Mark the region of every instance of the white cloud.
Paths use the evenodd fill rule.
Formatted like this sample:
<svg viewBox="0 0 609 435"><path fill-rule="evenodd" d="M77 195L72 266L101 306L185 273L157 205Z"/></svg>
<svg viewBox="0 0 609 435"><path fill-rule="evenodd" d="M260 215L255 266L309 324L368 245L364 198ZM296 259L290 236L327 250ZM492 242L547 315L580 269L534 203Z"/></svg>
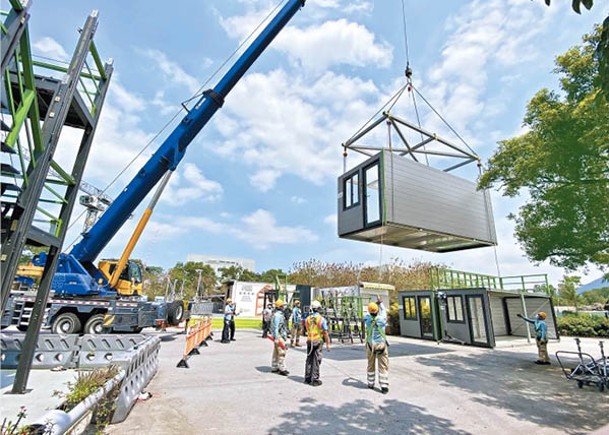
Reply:
<svg viewBox="0 0 609 435"><path fill-rule="evenodd" d="M235 235L241 239L260 249L265 249L275 244L288 244L314 242L319 238L310 230L300 227L290 227L277 225L275 218L271 213L265 210L259 209L252 214L243 218L244 227L234 228Z"/></svg>
<svg viewBox="0 0 609 435"><path fill-rule="evenodd" d="M281 174L280 172L274 169L264 169L258 171L250 177L250 184L262 192L266 192L272 189L275 185L276 181ZM258 153L254 150L248 152L250 158L254 158L254 154Z"/></svg>
<svg viewBox="0 0 609 435"><path fill-rule="evenodd" d="M306 203L307 201L306 199L298 196L292 196L290 199L291 202L299 205L302 204Z"/></svg>
<svg viewBox="0 0 609 435"><path fill-rule="evenodd" d="M323 220L324 223L335 227L337 226L338 220L337 214L329 214L331 215L327 215Z"/></svg>
<svg viewBox="0 0 609 435"><path fill-rule="evenodd" d="M370 108L378 103L378 91L373 83L328 72L311 83L300 77L290 76L282 70L276 70L266 74L250 74L237 84L232 94L226 99L231 101L225 109L217 114L214 125L221 137L217 142L205 142L206 149L232 160L243 161L255 169L249 181L261 191L267 191L273 188L279 177L285 174L291 174L315 184L320 185L342 172L342 150L339 145L354 133L354 120L366 120L370 115Z"/></svg>
<svg viewBox="0 0 609 435"><path fill-rule="evenodd" d="M149 49L142 51L144 55L154 61L160 72L162 73L168 84L179 85L185 86L193 95L200 89L200 81L186 72L175 62L169 59L166 54L158 50Z"/></svg>
<svg viewBox="0 0 609 435"><path fill-rule="evenodd" d="M68 54L60 44L52 38L48 37L44 37L32 43L32 47L35 51L35 54L41 54L49 58L60 61L69 62L70 58Z"/></svg>
<svg viewBox="0 0 609 435"><path fill-rule="evenodd" d="M294 26L287 26L280 32L272 43L271 48L281 51L296 60L299 67L308 70L318 72L340 65L387 67L392 63L392 47L388 44L377 40L374 33L361 24L341 18L337 20L325 21L302 29ZM255 10L243 15L224 18L220 18L220 23L229 36L243 41L259 24L267 14L269 10ZM351 6L349 12L366 11L371 8L368 2L360 2ZM336 8L337 2L332 1L318 2L317 6L324 8Z"/></svg>
<svg viewBox="0 0 609 435"><path fill-rule="evenodd" d="M318 72L343 64L360 67L371 66L386 68L392 63L392 49L389 44L377 41L374 34L363 25L343 19L333 21L327 21L321 24L302 29L294 27L287 27L278 37L273 47L295 57L302 68Z"/></svg>
<svg viewBox="0 0 609 435"><path fill-rule="evenodd" d="M518 0L507 2L500 0L477 0L464 6L458 14L450 18L446 30L451 33L442 51L442 59L429 69L426 96L432 104L446 114L453 127L461 133L466 132L470 122L486 114L484 98L488 83L488 72L492 69L509 71L513 75L512 67L529 62L538 55L538 35L546 31L556 10L542 5L535 5L526 0Z"/></svg>
<svg viewBox="0 0 609 435"><path fill-rule="evenodd" d="M239 223L217 222L207 218L201 217L180 217L174 218L178 227L185 228L195 229L216 234L231 235L246 242L257 249L266 249L274 245L280 245L313 242L318 240L317 235L310 230L300 226L294 227L278 225L274 215L267 210L259 209L254 212L241 218Z"/></svg>
<svg viewBox="0 0 609 435"><path fill-rule="evenodd" d="M185 163L178 169L178 173L174 174L161 199L165 203L176 206L181 205L201 199L205 201L214 201L219 199L224 191L221 184L205 177L202 172L195 164L189 163Z"/></svg>

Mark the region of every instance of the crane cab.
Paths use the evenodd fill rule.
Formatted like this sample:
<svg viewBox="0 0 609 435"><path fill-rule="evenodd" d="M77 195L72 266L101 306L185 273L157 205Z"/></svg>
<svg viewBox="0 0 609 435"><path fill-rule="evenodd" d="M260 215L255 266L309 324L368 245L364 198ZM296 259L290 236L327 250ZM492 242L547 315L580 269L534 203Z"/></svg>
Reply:
<svg viewBox="0 0 609 435"><path fill-rule="evenodd" d="M122 272L115 290L117 291L120 296L141 296L143 285L142 271L140 266L137 262L129 260L126 266ZM109 282L118 264L118 260L112 259L104 259L99 262L98 267L99 270Z"/></svg>

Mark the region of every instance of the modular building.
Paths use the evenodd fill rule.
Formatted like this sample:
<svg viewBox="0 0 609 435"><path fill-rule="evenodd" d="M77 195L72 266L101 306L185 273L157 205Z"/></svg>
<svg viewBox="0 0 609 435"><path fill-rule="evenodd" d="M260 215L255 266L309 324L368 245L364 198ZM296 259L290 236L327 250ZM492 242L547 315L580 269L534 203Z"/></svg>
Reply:
<svg viewBox="0 0 609 435"><path fill-rule="evenodd" d="M436 252L447 252L496 245L496 237L490 199L487 191L479 191L474 183L444 171L411 160L394 152L383 150L339 177L338 182L338 235L342 238Z"/></svg>
<svg viewBox="0 0 609 435"><path fill-rule="evenodd" d="M529 292L501 289L471 288L437 290L415 290L398 292L400 315L400 332L402 336L440 341L447 341L491 348L495 347L498 341L516 337L535 337L533 326L517 317L518 313L530 318L540 311L547 312L548 339L559 339L553 304L550 296L541 292Z"/></svg>

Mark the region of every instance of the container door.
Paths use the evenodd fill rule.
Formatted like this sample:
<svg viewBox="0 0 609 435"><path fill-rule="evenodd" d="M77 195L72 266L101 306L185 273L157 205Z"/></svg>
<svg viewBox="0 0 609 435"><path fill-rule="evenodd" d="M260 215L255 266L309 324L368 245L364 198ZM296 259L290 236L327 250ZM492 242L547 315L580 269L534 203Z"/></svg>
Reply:
<svg viewBox="0 0 609 435"><path fill-rule="evenodd" d="M433 320L431 306L431 297L427 296L419 296L418 298L420 319L421 333L421 337L426 338L433 339Z"/></svg>
<svg viewBox="0 0 609 435"><path fill-rule="evenodd" d="M364 190L365 212L365 217L364 228L380 222L381 218L381 202L379 174L379 162L377 161L372 165L367 167L364 171Z"/></svg>
<svg viewBox="0 0 609 435"><path fill-rule="evenodd" d="M485 309L482 296L471 296L467 296L468 311L470 319L470 331L473 344L489 345L485 312Z"/></svg>

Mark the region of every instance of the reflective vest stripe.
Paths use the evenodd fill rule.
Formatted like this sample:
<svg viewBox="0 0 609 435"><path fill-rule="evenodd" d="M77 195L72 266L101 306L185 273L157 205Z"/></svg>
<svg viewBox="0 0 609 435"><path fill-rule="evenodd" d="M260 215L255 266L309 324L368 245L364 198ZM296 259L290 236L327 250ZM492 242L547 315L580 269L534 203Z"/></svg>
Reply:
<svg viewBox="0 0 609 435"><path fill-rule="evenodd" d="M307 333L307 341L321 341L322 325L322 320L321 316L315 316L311 315L306 319ZM314 320L317 318L317 321Z"/></svg>

